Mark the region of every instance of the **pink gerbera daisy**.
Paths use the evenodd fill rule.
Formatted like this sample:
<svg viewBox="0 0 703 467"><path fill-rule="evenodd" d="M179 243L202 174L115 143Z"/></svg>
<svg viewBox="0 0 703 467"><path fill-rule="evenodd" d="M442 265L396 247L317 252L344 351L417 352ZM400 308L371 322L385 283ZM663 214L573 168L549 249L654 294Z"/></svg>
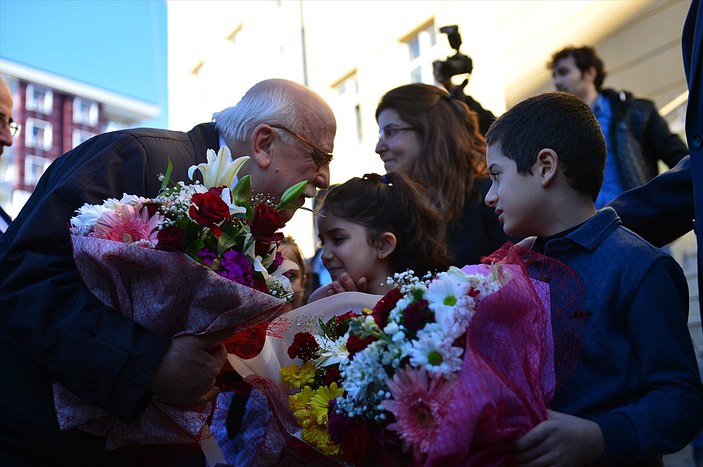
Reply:
<svg viewBox="0 0 703 467"><path fill-rule="evenodd" d="M145 241L154 246L157 242L158 227L163 217L157 213L149 217L146 206L139 211L135 207L128 204L124 204L114 212L107 211L94 226L94 236L100 238L126 243Z"/></svg>
<svg viewBox="0 0 703 467"><path fill-rule="evenodd" d="M433 445L438 432L450 392L450 385L441 377L428 378L428 374L424 367L416 369L408 367L400 370L386 383L393 397L381 402L381 406L386 410L394 414L396 421L388 426L389 430L396 431L399 435L415 452L416 458L420 458L420 454L427 454Z"/></svg>

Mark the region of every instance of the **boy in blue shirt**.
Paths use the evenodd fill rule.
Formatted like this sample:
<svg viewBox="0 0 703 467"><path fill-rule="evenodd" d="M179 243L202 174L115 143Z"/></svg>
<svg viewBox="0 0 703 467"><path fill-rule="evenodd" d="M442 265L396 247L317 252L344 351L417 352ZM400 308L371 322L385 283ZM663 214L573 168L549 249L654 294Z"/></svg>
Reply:
<svg viewBox="0 0 703 467"><path fill-rule="evenodd" d="M557 366L557 381L561 381L550 404L550 417L514 443L516 464L523 466L560 465L583 465L598 461L610 465L661 465L661 454L680 450L703 429L703 392L688 328L688 290L683 272L675 261L624 227L611 207L596 212L594 202L602 182L606 151L602 133L592 112L577 96L556 92L533 97L514 106L494 123L487 134L487 162L493 183L484 202L495 210L506 234L513 237L538 236L533 249L562 262L574 271L584 286L583 303L572 308L573 319L578 321L583 348L575 368L561 375ZM553 309L562 309L568 294L552 293ZM563 321L554 319L554 336L562 334Z"/></svg>

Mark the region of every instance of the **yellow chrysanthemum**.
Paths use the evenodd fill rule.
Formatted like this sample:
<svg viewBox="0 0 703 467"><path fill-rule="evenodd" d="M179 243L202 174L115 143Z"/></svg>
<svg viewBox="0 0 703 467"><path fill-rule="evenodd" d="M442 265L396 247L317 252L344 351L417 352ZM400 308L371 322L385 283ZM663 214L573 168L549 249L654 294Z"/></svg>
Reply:
<svg viewBox="0 0 703 467"><path fill-rule="evenodd" d="M310 388L309 386L305 386L299 393L289 396L289 406L293 412L298 411L303 409L310 401L315 394L315 391Z"/></svg>
<svg viewBox="0 0 703 467"><path fill-rule="evenodd" d="M298 388L301 388L308 384L313 382L315 374L315 366L311 362L307 362L300 367L296 364L286 367L280 368L281 380L284 384Z"/></svg>
<svg viewBox="0 0 703 467"><path fill-rule="evenodd" d="M362 310L363 315L371 315L373 312L373 310L367 307L364 307Z"/></svg>
<svg viewBox="0 0 703 467"><path fill-rule="evenodd" d="M310 401L311 409L312 413L318 424L326 426L328 422L328 413L329 401L343 395L343 389L338 387L336 382L334 382L329 386L323 386L318 389Z"/></svg>
<svg viewBox="0 0 703 467"><path fill-rule="evenodd" d="M335 456L341 454L340 446L332 441L326 426L316 425L307 429L303 429L302 435L304 440L316 447L319 451L328 456Z"/></svg>

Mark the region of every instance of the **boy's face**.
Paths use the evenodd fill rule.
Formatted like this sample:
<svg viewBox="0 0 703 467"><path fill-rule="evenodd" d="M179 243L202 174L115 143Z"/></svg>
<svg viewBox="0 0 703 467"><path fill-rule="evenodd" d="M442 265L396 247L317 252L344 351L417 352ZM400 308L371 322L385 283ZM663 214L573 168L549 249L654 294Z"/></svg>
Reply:
<svg viewBox="0 0 703 467"><path fill-rule="evenodd" d="M543 192L540 182L540 178L531 174L522 174L518 173L515 161L503 155L502 151L498 145L488 145L486 153L486 160L491 178L492 184L485 198L485 203L490 207L494 208L499 221L503 226L504 231L507 235L515 237L523 237L540 234L539 221L541 198Z"/></svg>

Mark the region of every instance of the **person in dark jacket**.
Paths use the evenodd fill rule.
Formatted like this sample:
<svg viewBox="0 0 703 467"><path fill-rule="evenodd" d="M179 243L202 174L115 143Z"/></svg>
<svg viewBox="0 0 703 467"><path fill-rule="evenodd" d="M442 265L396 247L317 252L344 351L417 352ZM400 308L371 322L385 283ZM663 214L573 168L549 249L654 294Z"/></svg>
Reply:
<svg viewBox="0 0 703 467"><path fill-rule="evenodd" d="M571 93L582 99L594 112L606 139L607 155L603 185L594 206L599 209L624 191L642 185L658 174L658 160L662 161L670 168L675 166L689 151L680 137L670 131L667 123L659 114L652 101L635 97L629 92L602 88L606 74L603 62L591 46L565 48L553 54L548 65L552 72L554 84L557 90Z"/></svg>
<svg viewBox="0 0 703 467"><path fill-rule="evenodd" d="M297 206L329 184L329 163L337 124L330 108L319 96L300 84L284 80L267 80L253 86L237 105L214 114L214 122L197 125L188 133L153 129L124 130L95 136L57 159L42 177L31 197L0 241L0 359L3 373L0 383L0 465L82 466L145 465L204 465L204 459L197 443L178 449L166 446L149 446L105 451L105 440L74 430L60 431L51 386L59 382L84 401L90 402L123 421L137 423L151 396L176 405L189 406L212 399L219 391L212 385L227 356L223 345L210 337L185 336L172 338L157 336L120 313L102 304L87 288L78 271L72 255L68 221L84 203L97 204L108 198L121 198L123 193L155 198L160 188L159 173L165 173L170 160L173 165L172 180L187 180L188 167L206 161L206 151L226 144L234 156L252 156L238 174L251 175L253 191L279 200L287 187L306 179L310 185L296 202ZM293 211L283 211L287 218Z"/></svg>

